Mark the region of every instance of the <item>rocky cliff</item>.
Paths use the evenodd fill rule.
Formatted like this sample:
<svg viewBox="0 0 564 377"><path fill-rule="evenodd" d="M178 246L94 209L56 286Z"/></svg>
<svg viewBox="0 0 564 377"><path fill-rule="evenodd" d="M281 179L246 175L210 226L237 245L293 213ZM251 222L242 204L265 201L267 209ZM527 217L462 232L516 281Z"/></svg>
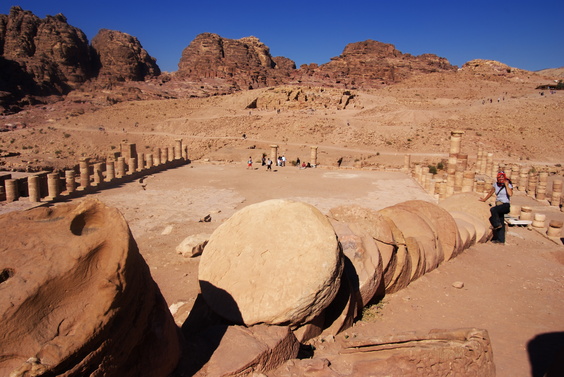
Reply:
<svg viewBox="0 0 564 377"><path fill-rule="evenodd" d="M175 73L164 75L141 88L123 87L121 83L141 82L161 75L160 68L135 37L122 32L103 29L95 36L90 45L83 31L70 25L62 14L41 19L15 5L8 15L0 15L0 112L16 112L24 105L44 102L46 97L52 95L56 98L78 88L83 92L95 92L102 88L114 90L113 101L140 99L147 97L166 98L223 94L243 90L283 85L303 85L349 89L372 88L399 82L415 74L456 70L446 59L430 54L415 56L398 51L393 45L370 40L348 44L341 55L322 65L314 64L304 65L298 69L293 61L284 57L272 57L269 48L257 38L252 36L236 40L225 38L213 33L204 33L197 36L184 50Z"/></svg>
<svg viewBox="0 0 564 377"><path fill-rule="evenodd" d="M40 19L31 13L16 6L11 8L10 15L0 15L0 65L2 69L0 73L0 91L5 92L0 98L0 107L4 101L12 102L27 96L42 96L54 94L65 94L93 75L91 53L87 38L83 32L67 23L66 18L61 14Z"/></svg>
<svg viewBox="0 0 564 377"><path fill-rule="evenodd" d="M99 59L100 66L97 76L98 80L107 81L143 81L146 77L158 76L161 72L157 64L155 59L148 54L136 37L117 31L101 29L98 33L92 40L92 46Z"/></svg>
<svg viewBox="0 0 564 377"><path fill-rule="evenodd" d="M288 77L296 64L286 58L274 59L271 55L268 47L255 37L248 37L237 40L223 38L216 34L210 33L204 33L197 36L183 52L178 67L176 75L177 80L186 80L204 83L216 80L214 84L225 89L236 90L243 90L276 85L284 83L284 77Z"/></svg>
<svg viewBox="0 0 564 377"><path fill-rule="evenodd" d="M353 43L347 45L340 56L332 58L330 62L319 66L312 64L300 67L297 76L302 83L317 83L323 81L326 85L350 88L371 88L380 86L384 84L392 84L403 80L415 74L445 71L453 71L457 68L451 65L447 59L431 54L425 54L418 56L403 53L396 49L394 45L371 40Z"/></svg>
<svg viewBox="0 0 564 377"><path fill-rule="evenodd" d="M101 30L90 46L86 36L81 30L68 24L66 18L61 14L40 18L18 6L13 6L9 15L0 15L0 110L16 111L23 105L35 103L39 98L51 95L65 95L90 80L97 79L102 82L107 81L142 80L146 77L161 74L154 59L150 57L135 38L123 33L106 30Z"/></svg>

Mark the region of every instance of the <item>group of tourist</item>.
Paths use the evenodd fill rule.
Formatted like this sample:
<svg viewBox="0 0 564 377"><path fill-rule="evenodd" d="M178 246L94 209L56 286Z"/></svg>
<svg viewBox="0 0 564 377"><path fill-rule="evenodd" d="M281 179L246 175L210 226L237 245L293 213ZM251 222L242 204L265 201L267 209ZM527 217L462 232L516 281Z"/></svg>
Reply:
<svg viewBox="0 0 564 377"><path fill-rule="evenodd" d="M263 155L261 162L261 166L266 166L266 171L272 171L273 161L269 158ZM310 168L312 167L310 163L302 162L299 157L296 160L295 166L301 169ZM286 159L284 155L277 157L276 166L282 167L286 166ZM250 155L247 161L247 169L253 169L253 160Z"/></svg>

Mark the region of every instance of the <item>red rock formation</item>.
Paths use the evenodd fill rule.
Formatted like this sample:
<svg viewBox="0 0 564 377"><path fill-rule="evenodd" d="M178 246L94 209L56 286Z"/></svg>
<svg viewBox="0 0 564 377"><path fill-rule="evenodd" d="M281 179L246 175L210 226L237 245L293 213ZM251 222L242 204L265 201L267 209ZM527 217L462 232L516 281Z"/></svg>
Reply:
<svg viewBox="0 0 564 377"><path fill-rule="evenodd" d="M394 45L371 40L353 43L347 45L340 56L332 58L330 62L317 67L314 65L302 66L296 76L303 83L323 81L328 85L352 88L372 88L401 81L416 73L428 73L442 71L451 71L457 69L445 59L432 54L425 54L418 56L413 56L409 54L404 54L396 49Z"/></svg>
<svg viewBox="0 0 564 377"><path fill-rule="evenodd" d="M61 14L40 19L29 11L25 11L15 5L10 11L10 15L0 15L0 92L6 92L0 95L0 109L8 109L13 105L13 111L17 111L19 105L33 104L35 100L33 96L61 95L67 93L91 77L93 73L90 50L86 36L82 31L68 24L66 18Z"/></svg>
<svg viewBox="0 0 564 377"><path fill-rule="evenodd" d="M30 75L35 81L44 87L45 93L64 93L92 76L92 68L89 45L85 34L80 30L68 24L66 18L61 14L40 19L29 11L25 11L17 6L12 7L8 16L2 15L0 21L0 42L2 54L4 58L18 63L26 73Z"/></svg>
<svg viewBox="0 0 564 377"><path fill-rule="evenodd" d="M92 46L98 55L100 62L100 68L98 74L98 80L103 81L142 81L149 77L160 75L160 70L156 63L157 61L146 52L137 38L122 32L104 29L101 29L98 33L92 40Z"/></svg>
<svg viewBox="0 0 564 377"><path fill-rule="evenodd" d="M288 75L291 67L296 67L288 58L272 58L268 47L255 37L248 37L237 40L223 38L216 34L204 33L197 36L183 51L176 77L181 80L188 80L200 82L204 82L208 79L220 79L219 85L225 88L229 87L234 90L249 89L275 85L282 83L278 76ZM282 66L277 66L276 62L280 62Z"/></svg>

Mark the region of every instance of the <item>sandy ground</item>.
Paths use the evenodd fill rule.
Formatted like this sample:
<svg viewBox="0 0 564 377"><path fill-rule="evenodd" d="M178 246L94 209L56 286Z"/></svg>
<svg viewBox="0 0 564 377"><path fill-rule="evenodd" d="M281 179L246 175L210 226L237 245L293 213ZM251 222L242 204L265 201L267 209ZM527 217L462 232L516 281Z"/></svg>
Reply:
<svg viewBox="0 0 564 377"><path fill-rule="evenodd" d="M365 310L364 319L356 323L347 333L359 332L377 335L392 334L434 329L449 329L473 327L487 329L491 338L498 377L541 376L558 347L564 347L564 247L544 237L541 232L518 227L508 229L507 244L502 246L489 243L476 245L417 280L405 289L387 296L379 303ZM239 209L250 204L273 198L286 198L308 202L326 213L330 208L344 204L357 204L377 210L410 199L434 201L416 182L403 173L347 169L299 169L292 167L276 167L272 173L259 165L250 170L243 164L215 164L196 161L190 164L146 177L142 184L136 181L94 194L101 201L120 210L126 219L145 259L168 304L174 308L177 324L182 324L198 292L198 258L183 257L174 250L187 236L200 233L211 234L215 228ZM517 192L512 203L533 206L534 211L545 213L549 219L564 219L564 212ZM463 289L453 288L453 282L464 282ZM211 222L198 222L207 215L211 215Z"/></svg>

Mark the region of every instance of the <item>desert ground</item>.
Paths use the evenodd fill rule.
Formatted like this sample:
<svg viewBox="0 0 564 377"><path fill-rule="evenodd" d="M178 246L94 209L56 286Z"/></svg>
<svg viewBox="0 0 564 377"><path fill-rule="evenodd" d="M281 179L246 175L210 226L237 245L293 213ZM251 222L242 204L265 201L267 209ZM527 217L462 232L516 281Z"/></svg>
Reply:
<svg viewBox="0 0 564 377"><path fill-rule="evenodd" d="M534 87L547 81L546 77L480 78L443 74L420 77L380 90L354 93L354 99L343 109L342 90L292 87L260 89L221 97L122 102L111 106L103 104L101 92L91 102L69 99L1 118L2 123L26 123L26 128L0 134L0 150L20 153L0 160L6 170L51 166L59 170L77 164L79 156L102 157L118 149L121 141L136 143L139 153L172 144L177 137L188 145L190 164L145 177L142 185L138 180L93 195L122 212L178 324L182 324L198 292L198 258L183 257L174 250L190 234L209 233L243 206L273 198L286 198L308 202L324 212L340 204L357 204L377 210L412 198L436 202L409 176L399 171L405 154L412 155L412 162L436 165L448 157L450 130L463 130L462 151L475 160L478 145L493 153L497 162L524 164L528 166L556 166L564 162L564 92L542 93ZM533 229L510 227L506 245L479 244L369 308L362 319L346 332L385 334L424 330L474 327L486 329L490 334L498 376L542 376L555 352L564 345L564 246ZM300 170L290 165L268 172L258 162L274 143L288 160L309 160L310 146L318 146L319 167ZM547 219L564 220L564 211L517 192L512 203L532 206L535 212L547 213ZM1 204L0 210L22 209L23 203ZM254 169L245 169L249 155L255 162ZM453 288L453 282L464 282L463 289ZM198 221L210 214L212 222ZM247 107L258 98L256 107Z"/></svg>

